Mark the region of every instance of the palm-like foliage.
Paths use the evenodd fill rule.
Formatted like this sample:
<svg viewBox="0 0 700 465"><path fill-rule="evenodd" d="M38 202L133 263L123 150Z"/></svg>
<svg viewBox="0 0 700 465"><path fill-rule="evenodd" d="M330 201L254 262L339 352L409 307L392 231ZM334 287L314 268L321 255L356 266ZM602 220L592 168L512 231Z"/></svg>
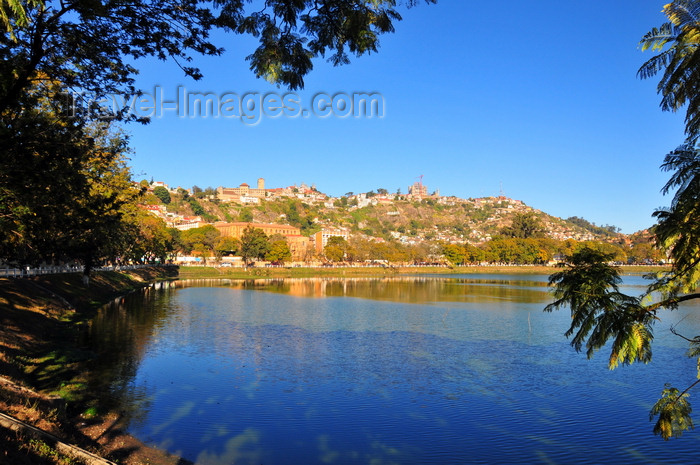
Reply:
<svg viewBox="0 0 700 465"><path fill-rule="evenodd" d="M665 111L676 111L687 104L686 121L686 132L690 138L695 139L700 133L700 60L700 0L676 0L664 6L663 10L670 21L658 28L654 28L644 36L640 42L641 50L662 51L642 65L638 72L639 77L646 79L663 71L663 75L657 87L658 92L662 95L661 108Z"/></svg>
<svg viewBox="0 0 700 465"><path fill-rule="evenodd" d="M7 32L11 32L13 23L24 27L28 22L28 20L22 0L0 0L0 24ZM31 2L35 4L38 2Z"/></svg>
<svg viewBox="0 0 700 465"><path fill-rule="evenodd" d="M687 392L680 393L678 389L666 384L661 397L655 404L650 412L650 421L659 416L653 430L655 434L662 436L666 441L672 437L680 437L683 431L695 428L691 417L692 409L688 400L688 396Z"/></svg>
<svg viewBox="0 0 700 465"><path fill-rule="evenodd" d="M670 208L656 211L653 215L660 220L655 230L660 245L666 249L674 260L673 271L662 279L663 286L656 286L660 290L664 290L672 294L692 292L700 281L700 150L694 144L685 143L667 155L662 166L663 171L670 171L674 173L662 190L665 195L677 188Z"/></svg>
<svg viewBox="0 0 700 465"><path fill-rule="evenodd" d="M612 342L609 366L612 370L621 363L627 364L639 361L646 363L651 360L651 344L653 337L651 325L654 320L653 312L648 312L640 303L640 299L620 293L618 286L621 281L618 269L608 264L613 256L597 251L585 248L568 258L570 263L566 270L550 276L549 284L554 287L553 293L556 300L544 309L549 312L567 306L571 309L572 323L565 336L573 336L571 344L578 351L586 347L587 357L592 357L595 351Z"/></svg>
<svg viewBox="0 0 700 465"><path fill-rule="evenodd" d="M574 349L581 350L585 345L589 358L598 349L611 341L609 365L611 369L621 363L646 362L651 359L652 326L660 308L675 309L680 302L700 298L700 293L692 293L700 282L700 150L697 145L700 139L700 14L700 0L674 0L662 9L670 21L642 37L641 49L661 52L643 64L637 74L643 79L663 73L657 88L662 97L661 106L664 111L676 111L686 105L686 142L666 156L661 169L674 173L662 190L664 194L676 192L669 208L656 211L653 215L660 221L655 228L657 241L673 260L673 270L658 275L645 296L633 297L621 293L618 288L620 281L618 271L608 263L612 257L584 250L571 257L567 270L551 275L549 282L556 300L546 307L546 311L567 307L571 310L572 324L566 335L571 336ZM692 339L684 338L692 345L688 356L698 358L698 380L682 392L668 384L650 413L650 419L658 418L653 432L666 439L679 436L685 431L694 427L691 417L692 410L688 398L688 391L700 383L700 335ZM661 300L650 304L660 294Z"/></svg>

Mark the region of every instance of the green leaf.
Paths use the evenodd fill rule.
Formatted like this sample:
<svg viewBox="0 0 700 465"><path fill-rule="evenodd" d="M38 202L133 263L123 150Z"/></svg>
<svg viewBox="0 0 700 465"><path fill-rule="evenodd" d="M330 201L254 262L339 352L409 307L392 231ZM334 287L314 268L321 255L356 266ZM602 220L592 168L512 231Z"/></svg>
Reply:
<svg viewBox="0 0 700 465"><path fill-rule="evenodd" d="M691 416L692 409L687 399L690 396L686 393L679 393L679 390L666 384L661 397L655 404L650 412L650 421L653 421L656 416L659 416L653 430L655 435L660 435L664 440L668 440L672 437L680 437L684 431L694 428Z"/></svg>

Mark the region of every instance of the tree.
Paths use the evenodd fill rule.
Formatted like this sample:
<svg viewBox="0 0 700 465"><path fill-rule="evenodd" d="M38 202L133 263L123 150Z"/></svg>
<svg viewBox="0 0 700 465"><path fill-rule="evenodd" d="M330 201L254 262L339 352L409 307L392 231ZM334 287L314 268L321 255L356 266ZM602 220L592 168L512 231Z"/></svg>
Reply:
<svg viewBox="0 0 700 465"><path fill-rule="evenodd" d="M210 2L195 0L165 0L158 2L62 2L55 0L36 1L2 0L0 14L7 38L0 43L0 114L17 105L22 94L34 81L40 72L49 78L61 82L69 89L91 94L81 102L87 108L99 111L99 100L111 94L135 95L133 59L149 56L174 60L185 74L195 79L201 78L201 71L191 64L194 55L220 55L223 49L211 42L211 33L218 29L238 34L250 35L258 39L260 45L247 58L255 75L291 89L304 88L304 77L313 69L312 58L329 56L328 60L335 66L349 63L349 54L359 56L377 51L381 34L394 31L394 23L401 19L394 0L354 1L322 0L278 0L266 2L262 9L241 0L218 0ZM124 108L114 115L118 118L132 118ZM398 3L413 6L418 0L406 0Z"/></svg>
<svg viewBox="0 0 700 465"><path fill-rule="evenodd" d="M269 244L267 235L263 231L262 229L256 228L249 225L244 230L240 240L241 243L240 252L243 259L244 263L248 264L254 259L263 259L269 250Z"/></svg>
<svg viewBox="0 0 700 465"><path fill-rule="evenodd" d="M88 274L93 263L121 255L134 244L129 234L138 234L137 223L124 223L139 191L130 188L130 174L124 162L128 138L113 132L115 127L104 122L137 119L129 110L128 102L139 93L134 87L135 59L145 57L174 60L186 75L198 80L202 73L190 64L194 55L219 55L223 50L210 42L210 33L218 28L259 38L261 44L248 58L256 75L293 89L303 88L303 78L311 69L311 59L332 52L331 61L336 65L348 63L348 53L358 56L378 50L379 34L393 31L393 22L400 20L395 1L279 0L266 2L262 11L250 11L250 3L239 0L204 1L196 0L166 0L159 2L68 2L53 0L0 0L0 23L4 33L0 45L0 245L3 257L23 263L81 259ZM194 214L207 215L193 198L190 202ZM401 4L412 6L418 0L407 0ZM127 103L110 105L114 98Z"/></svg>
<svg viewBox="0 0 700 465"><path fill-rule="evenodd" d="M650 261L654 263L661 261L664 257L660 250L652 243L646 242L640 242L632 245L627 253L630 263L644 263Z"/></svg>
<svg viewBox="0 0 700 465"><path fill-rule="evenodd" d="M216 199L216 198L218 194L216 189L210 186L204 190L204 192L205 196L211 198Z"/></svg>
<svg viewBox="0 0 700 465"><path fill-rule="evenodd" d="M618 269L608 264L613 256L594 250L584 248L568 258L567 271L561 271L550 276L549 283L555 287L553 293L556 300L544 309L549 312L567 306L571 309L572 323L565 336L574 336L571 343L578 352L585 346L589 358L609 341L613 340L609 362L609 368L614 368L621 364L651 360L652 325L655 311L648 311L642 306L641 299L621 294L618 287L621 282Z"/></svg>
<svg viewBox="0 0 700 465"><path fill-rule="evenodd" d="M113 260L124 253L135 230L124 222L129 210L135 209L135 202L141 191L133 186L126 162L128 139L110 124L91 121L80 114L70 119L64 118L61 102L54 97L65 89L61 83L46 80L38 82L20 97L22 110L9 110L0 115L0 183L0 252L4 258L25 264L74 260L81 261L87 276L95 263L105 260Z"/></svg>
<svg viewBox="0 0 700 465"><path fill-rule="evenodd" d="M219 238L215 246L215 254L218 256L229 256L234 255L240 251L241 245L240 241L236 238L225 236Z"/></svg>
<svg viewBox="0 0 700 465"><path fill-rule="evenodd" d="M547 310L569 305L574 321L567 335L576 334L572 343L579 350L585 340L589 356L609 340L613 341L609 364L612 369L619 364L651 360L651 327L660 308L674 309L681 301L699 298L700 294L694 293L700 279L700 169L697 144L700 133L700 14L700 0L675 0L662 7L669 21L645 34L640 42L641 49L660 52L640 66L638 77L646 79L662 73L656 90L662 97L660 105L663 111L677 111L687 105L685 120L686 142L666 156L661 169L674 172L663 190L666 195L673 189L678 189L669 208L656 211L654 215L659 221L655 228L656 242L673 260L672 271L658 275L643 297L632 297L620 294L617 288L619 273L604 262L612 257L585 249L573 254L571 269L550 276L550 284L554 286L557 299ZM667 439L693 427L686 393L668 385L651 411L651 418L658 417L653 432ZM700 356L700 336L688 339L691 357Z"/></svg>
<svg viewBox="0 0 700 465"><path fill-rule="evenodd" d="M673 171L673 175L661 191L666 195L673 189L678 189L669 208L656 211L654 215L659 221L655 229L656 239L673 260L673 270L661 278L655 288L672 295L694 291L700 281L700 150L697 146L686 143L667 155L662 166L663 171Z"/></svg>
<svg viewBox="0 0 700 465"><path fill-rule="evenodd" d="M327 244L324 248L324 254L327 259L333 262L338 262L343 261L346 255L349 246L347 241L343 237L339 236L332 236L328 238Z"/></svg>
<svg viewBox="0 0 700 465"><path fill-rule="evenodd" d="M136 231L130 244L127 249L125 257L143 263L151 263L158 261L165 263L176 248L179 237L179 230L172 228L168 228L163 220L155 216L140 209L136 209L135 213L128 219L132 221Z"/></svg>
<svg viewBox="0 0 700 465"><path fill-rule="evenodd" d="M11 39L16 39L14 35L14 26L25 27L30 23L22 0L0 0L0 26L9 34ZM37 6L42 4L42 2L38 0L23 0L28 6Z"/></svg>
<svg viewBox="0 0 700 465"><path fill-rule="evenodd" d="M248 208L242 208L239 214L238 220L241 222L252 222L254 218L253 215L252 211Z"/></svg>
<svg viewBox="0 0 700 465"><path fill-rule="evenodd" d="M544 229L540 221L533 212L528 212L526 213L518 213L514 215L511 226L505 227L500 230L501 234L508 237L524 239L544 236Z"/></svg>
<svg viewBox="0 0 700 465"><path fill-rule="evenodd" d="M166 188L162 186L157 187L153 189L153 194L160 199L162 203L168 205L171 201L171 197L169 192Z"/></svg>
<svg viewBox="0 0 700 465"><path fill-rule="evenodd" d="M219 240L220 232L213 226L208 224L200 227L182 231L181 237L181 241L183 245L183 251L188 253L194 251L200 254L206 259L207 256L216 255L216 251L215 248Z"/></svg>
<svg viewBox="0 0 700 465"><path fill-rule="evenodd" d="M638 76L643 79L653 77L664 71L656 90L662 95L661 106L662 110L675 112L687 104L685 122L687 136L694 142L700 131L700 95L697 91L700 80L700 22L699 18L700 4L699 0L676 0L663 6L663 11L670 20L658 28L654 28L643 37L640 43L641 49L661 52L642 65L638 71Z"/></svg>
<svg viewBox="0 0 700 465"><path fill-rule="evenodd" d="M659 320L658 311L664 308L674 310L681 302L700 298L700 293L695 292L700 281L700 177L700 152L693 142L687 142L666 156L661 169L674 172L662 191L667 194L673 189L678 189L669 208L656 211L654 215L660 222L654 227L657 242L674 261L671 271L657 274L644 295L636 297L620 293L618 286L621 281L618 269L609 265L614 255L584 247L571 256L566 270L553 274L549 281L554 288L555 301L546 307L546 312L568 306L572 316L572 325L565 335L572 336L572 344L577 351L585 348L589 358L606 344L611 343L608 365L612 369L621 364L650 361L652 357L653 324ZM700 383L700 379L682 391L668 384L663 390L661 398L654 405L650 413L650 418L657 418L653 431L665 440L679 436L686 430L693 427L688 391ZM689 342L689 356L696 358L700 367L700 336L690 337L679 335ZM696 11L700 11L700 2L692 2L696 7ZM675 10L667 5L666 12ZM684 5L690 2L673 2Z"/></svg>
<svg viewBox="0 0 700 465"><path fill-rule="evenodd" d="M445 244L442 248L442 253L449 262L455 265L463 265L467 258L466 255L467 254L465 248L457 244Z"/></svg>
<svg viewBox="0 0 700 465"><path fill-rule="evenodd" d="M286 261L289 261L292 257L290 249L286 239L282 238L270 238L269 248L265 256L266 260L271 262L282 263Z"/></svg>

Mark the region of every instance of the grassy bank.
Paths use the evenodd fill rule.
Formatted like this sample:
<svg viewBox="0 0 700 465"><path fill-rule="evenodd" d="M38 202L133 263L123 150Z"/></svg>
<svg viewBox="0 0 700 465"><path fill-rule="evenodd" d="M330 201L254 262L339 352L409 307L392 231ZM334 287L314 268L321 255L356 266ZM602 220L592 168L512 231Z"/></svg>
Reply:
<svg viewBox="0 0 700 465"><path fill-rule="evenodd" d="M417 274L486 274L490 273L507 274L551 274L561 269L551 266L469 266L448 268L448 267L307 267L274 267L270 268L264 267L243 269L231 267L180 266L179 279L213 279L217 278L234 279L281 278L341 277L380 277ZM638 274L661 271L666 268L656 266L622 266L622 274Z"/></svg>
<svg viewBox="0 0 700 465"><path fill-rule="evenodd" d="M99 410L87 387L89 361L95 356L79 345L80 335L87 321L93 317L100 306L120 296L159 280L174 279L177 275L177 268L152 267L126 272L94 272L87 288L82 281L82 274L76 273L38 276L24 279L0 278L0 373L4 376L0 380L0 411L95 452L104 451L100 445L75 425L96 425L109 419L96 418L95 413ZM77 462L57 454L51 445L25 437L21 434L0 428L0 442L6 444L5 450L0 450L0 463L25 464L73 464ZM122 463L129 463L126 452L114 456Z"/></svg>

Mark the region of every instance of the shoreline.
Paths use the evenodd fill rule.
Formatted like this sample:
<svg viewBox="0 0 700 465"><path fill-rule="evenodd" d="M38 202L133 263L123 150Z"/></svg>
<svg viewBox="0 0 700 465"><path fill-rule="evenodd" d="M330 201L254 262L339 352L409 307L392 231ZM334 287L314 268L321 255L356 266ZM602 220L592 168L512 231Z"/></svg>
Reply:
<svg viewBox="0 0 700 465"><path fill-rule="evenodd" d="M251 267L247 269L232 267L200 266L180 266L178 280L210 278L233 279L295 278L335 277L340 278L405 276L421 274L457 275L468 274L553 274L562 269L556 266L534 265L496 265L490 266L476 265L474 266L437 267L287 267ZM642 274L670 270L669 266L623 265L620 267L623 275Z"/></svg>
<svg viewBox="0 0 700 465"><path fill-rule="evenodd" d="M0 278L0 362L0 411L11 417L50 435L39 436L26 427L18 431L0 426L0 440L6 447L0 451L0 462L21 465L71 465L85 462L65 454L66 448L50 437L81 449L88 453L122 465L150 464L155 465L186 465L190 463L147 445L124 432L117 412L101 411L96 399L89 391L88 384L91 374L89 364L94 355L80 345L80 335L100 307L119 297L149 286L154 282L177 279L177 269L173 267L151 267L137 270L92 273L89 287L83 286L81 273L34 276L30 278Z"/></svg>

